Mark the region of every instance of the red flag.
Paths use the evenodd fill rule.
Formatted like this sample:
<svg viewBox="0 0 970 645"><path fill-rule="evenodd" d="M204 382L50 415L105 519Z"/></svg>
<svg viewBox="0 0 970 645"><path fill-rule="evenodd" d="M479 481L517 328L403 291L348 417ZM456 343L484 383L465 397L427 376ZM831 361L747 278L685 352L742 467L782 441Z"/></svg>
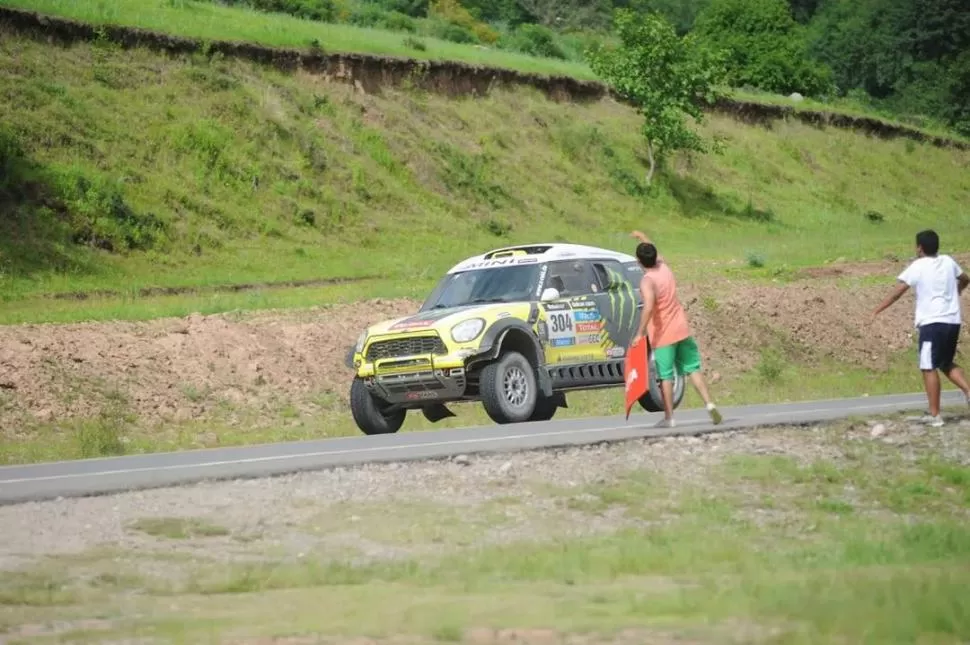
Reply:
<svg viewBox="0 0 970 645"><path fill-rule="evenodd" d="M624 369L626 405L626 418L628 419L632 407L649 389L649 367L647 359L647 343L645 338L641 338L629 348L626 356Z"/></svg>

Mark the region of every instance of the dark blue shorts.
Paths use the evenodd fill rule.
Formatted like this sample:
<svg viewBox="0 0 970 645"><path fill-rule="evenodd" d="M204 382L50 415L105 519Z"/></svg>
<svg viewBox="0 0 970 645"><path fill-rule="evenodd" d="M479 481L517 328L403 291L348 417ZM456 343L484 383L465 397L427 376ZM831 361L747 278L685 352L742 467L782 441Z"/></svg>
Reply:
<svg viewBox="0 0 970 645"><path fill-rule="evenodd" d="M919 341L918 346L920 370L931 370L940 369L947 372L954 367L957 346L961 328L960 324L932 323L919 327Z"/></svg>

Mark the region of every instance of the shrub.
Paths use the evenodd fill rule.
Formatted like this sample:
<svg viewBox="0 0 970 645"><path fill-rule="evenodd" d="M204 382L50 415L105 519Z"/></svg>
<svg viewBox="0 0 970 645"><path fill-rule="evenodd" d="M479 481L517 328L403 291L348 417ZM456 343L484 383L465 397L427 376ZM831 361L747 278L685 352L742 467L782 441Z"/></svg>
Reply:
<svg viewBox="0 0 970 645"><path fill-rule="evenodd" d="M152 213L139 213L127 203L117 183L103 177L89 175L74 168L54 173L51 179L70 216L73 242L92 246L110 251L144 250L154 247L162 238L167 226Z"/></svg>
<svg viewBox="0 0 970 645"><path fill-rule="evenodd" d="M266 12L276 12L289 14L301 18L329 22L335 21L338 17L337 4L332 0L223 0L224 4L250 6L255 9Z"/></svg>
<svg viewBox="0 0 970 645"><path fill-rule="evenodd" d="M358 6L351 10L347 19L348 23L363 27L376 28L413 33L417 31L417 22L409 16L396 11L387 11L374 4L367 4Z"/></svg>
<svg viewBox="0 0 970 645"><path fill-rule="evenodd" d="M490 44L495 43L499 38L499 34L487 25L475 19L469 11L457 0L432 0L429 6L428 13L429 18L435 18L458 26L473 34L478 41Z"/></svg>
<svg viewBox="0 0 970 645"><path fill-rule="evenodd" d="M513 31L511 35L503 39L503 47L533 56L560 59L566 59L567 55L558 41L557 36L551 29L540 25L532 24L521 24Z"/></svg>
<svg viewBox="0 0 970 645"><path fill-rule="evenodd" d="M366 4L379 7L386 11L399 13L414 18L420 18L424 17L428 14L429 0L368 0Z"/></svg>
<svg viewBox="0 0 970 645"><path fill-rule="evenodd" d="M471 44L480 42L475 34L471 31L457 24L438 18L429 18L426 24L427 35L439 39L462 44Z"/></svg>

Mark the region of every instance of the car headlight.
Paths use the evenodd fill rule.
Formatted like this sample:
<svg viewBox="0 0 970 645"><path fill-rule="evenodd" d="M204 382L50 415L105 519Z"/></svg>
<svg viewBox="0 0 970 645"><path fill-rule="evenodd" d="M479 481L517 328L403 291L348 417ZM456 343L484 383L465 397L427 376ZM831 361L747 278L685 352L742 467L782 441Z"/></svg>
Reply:
<svg viewBox="0 0 970 645"><path fill-rule="evenodd" d="M457 343L465 343L475 339L480 334L484 327L484 320L479 318L474 318L457 324L451 328L451 337Z"/></svg>
<svg viewBox="0 0 970 645"><path fill-rule="evenodd" d="M367 336L367 331L362 332L357 341L355 347L355 353L360 353L363 349Z"/></svg>

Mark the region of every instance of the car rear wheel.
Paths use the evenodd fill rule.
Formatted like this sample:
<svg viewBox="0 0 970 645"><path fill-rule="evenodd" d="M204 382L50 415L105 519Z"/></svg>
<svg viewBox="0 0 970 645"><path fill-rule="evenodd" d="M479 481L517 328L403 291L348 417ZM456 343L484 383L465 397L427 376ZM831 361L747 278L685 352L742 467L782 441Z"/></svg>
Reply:
<svg viewBox="0 0 970 645"><path fill-rule="evenodd" d="M498 360L488 364L481 371L479 385L483 406L489 417L496 423L503 424L528 421L535 411L538 391L535 372L528 360L519 352L509 351L501 356Z"/></svg>
<svg viewBox="0 0 970 645"><path fill-rule="evenodd" d="M354 378L351 388L350 397L351 412L355 422L361 431L368 435L396 433L402 426L406 417L406 410L400 409L389 412L384 412L379 400L375 398L359 378Z"/></svg>
<svg viewBox="0 0 970 645"><path fill-rule="evenodd" d="M648 391L639 399L639 403L644 410L648 412L660 412L664 411L661 385L652 351L649 358L651 378ZM674 377L673 386L673 408L676 409L681 403L685 393L686 380L682 374L676 372Z"/></svg>

